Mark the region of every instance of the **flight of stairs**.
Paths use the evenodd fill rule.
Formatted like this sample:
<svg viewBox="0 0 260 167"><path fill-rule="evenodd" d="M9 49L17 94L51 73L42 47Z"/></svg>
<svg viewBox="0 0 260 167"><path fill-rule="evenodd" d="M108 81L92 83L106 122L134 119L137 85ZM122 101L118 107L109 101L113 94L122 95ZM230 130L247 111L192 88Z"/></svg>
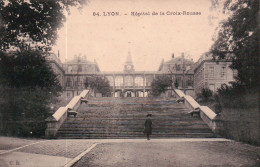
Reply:
<svg viewBox="0 0 260 167"><path fill-rule="evenodd" d="M174 99L152 98L114 98L90 98L88 104L81 104L78 110L78 114L76 118L72 117L68 118L59 130L57 134L58 138L79 139L77 138L87 139L96 138L94 139L103 138L146 138L143 132L144 128L144 124L147 114L152 114L153 130L152 138L172 138L170 137L204 138L215 137L214 133L210 129L199 117L192 117L188 114L188 109L182 104L176 103Z"/></svg>

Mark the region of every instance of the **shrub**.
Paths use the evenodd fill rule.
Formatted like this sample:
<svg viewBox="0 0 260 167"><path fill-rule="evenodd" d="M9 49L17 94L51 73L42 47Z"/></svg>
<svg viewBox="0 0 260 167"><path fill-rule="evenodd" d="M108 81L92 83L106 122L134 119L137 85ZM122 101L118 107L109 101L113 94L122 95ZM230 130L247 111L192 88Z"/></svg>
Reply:
<svg viewBox="0 0 260 167"><path fill-rule="evenodd" d="M162 75L158 76L153 80L151 84L152 90L152 95L154 96L158 96L162 93L165 93L168 87L170 87L172 84L172 80L170 76L168 75Z"/></svg>
<svg viewBox="0 0 260 167"><path fill-rule="evenodd" d="M110 97L112 92L109 82L106 78L104 78L97 76L93 76L91 77L87 77L85 83L85 87L90 87L93 91L94 89L95 94L97 93L101 93L104 98L104 96L106 97Z"/></svg>
<svg viewBox="0 0 260 167"><path fill-rule="evenodd" d="M50 110L49 106L59 94L61 87L56 76L46 60L42 52L35 50L23 50L7 54L0 51L0 114L0 120L1 124L0 131L1 134L18 136L29 136L38 137L44 135L45 125L45 120L49 115Z"/></svg>
<svg viewBox="0 0 260 167"><path fill-rule="evenodd" d="M197 94L197 99L195 99L199 102L208 102L214 100L212 99L213 95L213 92L208 88L203 88L200 90L202 91Z"/></svg>
<svg viewBox="0 0 260 167"><path fill-rule="evenodd" d="M245 108L243 109L250 108L254 108L258 107L259 100L258 93L258 88L256 88L248 90L245 86L234 83L233 82L231 86L224 85L216 92L218 92L219 100L223 107L232 108Z"/></svg>

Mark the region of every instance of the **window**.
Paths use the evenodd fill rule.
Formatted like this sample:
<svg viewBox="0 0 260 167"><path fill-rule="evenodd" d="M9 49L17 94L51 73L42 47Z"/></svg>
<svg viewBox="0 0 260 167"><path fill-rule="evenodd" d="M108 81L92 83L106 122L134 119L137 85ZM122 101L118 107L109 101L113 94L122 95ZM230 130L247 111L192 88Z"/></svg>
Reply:
<svg viewBox="0 0 260 167"><path fill-rule="evenodd" d="M175 83L177 81L179 87L182 87L182 78L178 76L177 75Z"/></svg>
<svg viewBox="0 0 260 167"><path fill-rule="evenodd" d="M223 78L226 76L226 67L224 65L221 69L220 77Z"/></svg>
<svg viewBox="0 0 260 167"><path fill-rule="evenodd" d="M151 82L146 82L146 86L151 86Z"/></svg>
<svg viewBox="0 0 260 167"><path fill-rule="evenodd" d="M67 92L67 97L70 98L70 92Z"/></svg>
<svg viewBox="0 0 260 167"><path fill-rule="evenodd" d="M176 71L180 71L181 69L181 68L180 64L175 64Z"/></svg>
<svg viewBox="0 0 260 167"><path fill-rule="evenodd" d="M121 76L119 76L115 78L115 86L123 86L123 77Z"/></svg>
<svg viewBox="0 0 260 167"><path fill-rule="evenodd" d="M133 86L133 77L131 76L126 76L125 79L125 86Z"/></svg>
<svg viewBox="0 0 260 167"><path fill-rule="evenodd" d="M67 80L66 85L67 87L71 87L72 86L72 82L70 77L68 77Z"/></svg>
<svg viewBox="0 0 260 167"><path fill-rule="evenodd" d="M214 78L214 67L209 67L208 76L208 78Z"/></svg>
<svg viewBox="0 0 260 167"><path fill-rule="evenodd" d="M77 76L77 81L75 81L75 86L80 86L81 87L82 86L82 82L80 78L78 77Z"/></svg>
<svg viewBox="0 0 260 167"><path fill-rule="evenodd" d="M186 82L187 86L193 86L193 78L190 76L189 76Z"/></svg>
<svg viewBox="0 0 260 167"><path fill-rule="evenodd" d="M143 86L143 78L141 77L136 77L135 80L135 86Z"/></svg>
<svg viewBox="0 0 260 167"><path fill-rule="evenodd" d="M82 65L78 65L78 72L82 72Z"/></svg>

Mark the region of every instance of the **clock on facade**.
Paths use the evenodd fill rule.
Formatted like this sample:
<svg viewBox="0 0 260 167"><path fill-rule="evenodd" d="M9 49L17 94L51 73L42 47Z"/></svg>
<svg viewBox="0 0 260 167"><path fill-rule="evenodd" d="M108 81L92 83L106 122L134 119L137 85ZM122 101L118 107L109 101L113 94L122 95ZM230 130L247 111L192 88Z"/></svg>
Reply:
<svg viewBox="0 0 260 167"><path fill-rule="evenodd" d="M127 65L127 69L130 70L131 68L131 66L129 65Z"/></svg>

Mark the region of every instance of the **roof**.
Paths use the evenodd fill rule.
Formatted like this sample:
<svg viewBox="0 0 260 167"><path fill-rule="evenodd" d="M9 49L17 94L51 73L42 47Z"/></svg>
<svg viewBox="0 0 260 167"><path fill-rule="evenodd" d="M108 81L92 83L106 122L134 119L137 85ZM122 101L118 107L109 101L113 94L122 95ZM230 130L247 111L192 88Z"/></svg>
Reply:
<svg viewBox="0 0 260 167"><path fill-rule="evenodd" d="M78 55L80 56L74 56L74 58L65 62L64 64L95 64L95 62L87 61L86 56L82 56Z"/></svg>
<svg viewBox="0 0 260 167"><path fill-rule="evenodd" d="M184 58L185 57L175 57L177 58L173 58L170 60L165 62L165 64L176 64L177 62L177 64L185 62L183 63L188 64L193 64L194 62L192 60Z"/></svg>
<svg viewBox="0 0 260 167"><path fill-rule="evenodd" d="M176 57L175 59L174 56L171 60L164 62L164 60L162 60L158 70L159 71L167 72L165 70L167 69L168 72L168 66L169 64L176 65L181 65L182 68L183 64L184 64L185 67L186 65L185 69L188 66L190 66L190 69L186 69L186 73L191 73L193 72L192 67L192 66L194 63L192 59L187 59L181 56L180 57Z"/></svg>

